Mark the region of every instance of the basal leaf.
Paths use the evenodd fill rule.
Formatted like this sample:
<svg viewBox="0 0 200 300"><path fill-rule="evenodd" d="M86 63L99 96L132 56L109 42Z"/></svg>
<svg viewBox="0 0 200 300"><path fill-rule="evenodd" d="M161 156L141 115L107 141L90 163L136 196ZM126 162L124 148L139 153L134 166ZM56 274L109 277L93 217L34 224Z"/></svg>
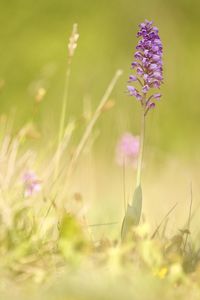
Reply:
<svg viewBox="0 0 200 300"><path fill-rule="evenodd" d="M130 206L129 203L127 209L122 225L121 234L122 240L124 240L129 232L130 232L131 228L138 225L140 220L142 207L142 191L141 186L138 186L135 191L133 197L132 203Z"/></svg>

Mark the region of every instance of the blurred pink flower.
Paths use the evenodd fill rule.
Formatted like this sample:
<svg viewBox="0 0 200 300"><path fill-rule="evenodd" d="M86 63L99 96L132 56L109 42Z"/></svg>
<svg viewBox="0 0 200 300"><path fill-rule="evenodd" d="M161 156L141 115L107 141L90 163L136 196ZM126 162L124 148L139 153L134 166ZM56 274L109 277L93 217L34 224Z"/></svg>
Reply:
<svg viewBox="0 0 200 300"><path fill-rule="evenodd" d="M118 165L123 166L123 164L129 165L135 167L136 165L138 155L139 151L139 137L137 136L133 136L131 133L127 132L128 133L124 133L119 140L116 149L116 160L118 164Z"/></svg>
<svg viewBox="0 0 200 300"><path fill-rule="evenodd" d="M24 196L26 197L30 197L36 194L40 191L41 191L41 180L39 180L36 174L32 171L29 171L25 173L23 177L24 185Z"/></svg>

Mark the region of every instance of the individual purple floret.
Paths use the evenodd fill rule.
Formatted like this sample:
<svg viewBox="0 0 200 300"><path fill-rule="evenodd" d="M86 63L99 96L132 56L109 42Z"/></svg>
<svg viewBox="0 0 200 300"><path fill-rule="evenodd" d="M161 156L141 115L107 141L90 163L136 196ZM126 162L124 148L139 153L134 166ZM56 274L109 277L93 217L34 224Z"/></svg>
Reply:
<svg viewBox="0 0 200 300"><path fill-rule="evenodd" d="M24 189L24 196L27 197L33 196L34 194L38 193L41 189L41 182L37 177L35 173L31 171L29 171L25 173L23 177L25 191Z"/></svg>
<svg viewBox="0 0 200 300"><path fill-rule="evenodd" d="M159 89L163 81L163 65L162 61L163 51L162 43L159 36L158 32L158 28L153 26L153 22L147 20L139 25L140 29L136 36L140 39L136 47L136 51L134 55L134 62L132 62L132 68L136 73L129 76L129 84L138 82L140 87L141 88L137 88L131 85L127 85L128 91L130 96L134 96L138 100L140 101L145 110L145 115L151 108L155 107L155 100L159 100L162 94L158 93L152 93L150 96L149 93L154 89Z"/></svg>
<svg viewBox="0 0 200 300"><path fill-rule="evenodd" d="M136 164L139 150L139 139L137 136L133 136L131 133L127 132L128 133L124 133L119 140L119 141L116 148L116 160L119 165L122 166L125 164L127 165L134 166L135 168Z"/></svg>

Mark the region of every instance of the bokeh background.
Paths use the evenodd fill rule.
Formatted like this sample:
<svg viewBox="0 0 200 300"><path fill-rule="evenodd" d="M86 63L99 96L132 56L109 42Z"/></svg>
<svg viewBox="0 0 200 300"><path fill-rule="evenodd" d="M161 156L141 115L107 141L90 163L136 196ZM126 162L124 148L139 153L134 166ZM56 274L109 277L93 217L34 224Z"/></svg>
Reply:
<svg viewBox="0 0 200 300"><path fill-rule="evenodd" d="M98 1L90 0L45 0L41 1L29 0L0 0L0 68L1 88L0 95L1 103L0 110L1 114L8 114L14 119L15 129L19 128L31 119L34 105L35 90L41 86L48 90L35 120L43 133L47 132L53 138L57 135L65 77L68 38L71 32L73 23L78 23L80 36L78 47L73 60L69 99L70 103L68 109L69 115L78 117L82 112L85 99L91 101L92 109L96 107L112 77L117 69L122 69L124 73L111 95L116 104L112 111L104 114L96 127L100 132L93 149L101 158L100 163L108 161L114 156L116 141L123 132L130 131L134 134L139 134L139 111L137 103L126 95L126 84L136 43L137 24L146 18L154 21L159 28L164 48L164 84L162 88L163 99L149 116L147 128L146 149L146 156L149 161L145 163L146 173L150 181L146 180L146 190L150 199L155 198L155 203L160 203L161 198L164 203L171 198L176 186L179 191L175 197L188 199L189 182L193 180L198 188L200 157L199 159L200 143L199 135L200 125L200 92L199 81L200 59L200 2L196 0L105 0ZM107 174L102 175L102 182L95 179L106 187L112 185L106 178L113 178L111 193L106 195L106 188L104 198L106 202L112 193L114 198L116 182L110 172L110 165L107 164ZM163 176L163 170L167 164L167 170ZM120 183L121 178L118 172L117 176ZM160 195L165 188L164 195ZM150 201L148 207L152 205Z"/></svg>
<svg viewBox="0 0 200 300"><path fill-rule="evenodd" d="M80 35L79 45L74 59L70 92L70 109L72 114L79 114L82 110L83 97L87 96L91 98L93 109L97 103L116 69L120 68L124 70L124 74L113 94L117 104L112 117L108 113L100 124L102 131L101 138L106 144L124 129L131 129L137 133L138 131L137 106L132 99L128 98L125 93L125 88L136 40L137 24L146 18L153 19L160 30L160 34L164 45L164 58L165 84L162 89L163 99L149 119L148 125L149 131L148 137L152 145L157 145L162 151L171 152L177 151L180 155L185 154L191 156L199 150L199 141L200 91L199 87L200 49L199 27L200 23L200 5L198 0L178 0L174 1L156 0L149 1L129 0L124 1L120 0L101 1L59 0L37 1L29 0L9 1L1 0L0 21L0 37L1 41L0 54L0 76L5 82L5 86L1 92L1 113L14 110L21 124L30 118L33 99L33 87L37 84L44 84L47 88L47 94L41 109L40 121L45 119L47 109L56 127L59 116L59 109L62 99L62 93L66 63L68 37L74 22L78 22Z"/></svg>

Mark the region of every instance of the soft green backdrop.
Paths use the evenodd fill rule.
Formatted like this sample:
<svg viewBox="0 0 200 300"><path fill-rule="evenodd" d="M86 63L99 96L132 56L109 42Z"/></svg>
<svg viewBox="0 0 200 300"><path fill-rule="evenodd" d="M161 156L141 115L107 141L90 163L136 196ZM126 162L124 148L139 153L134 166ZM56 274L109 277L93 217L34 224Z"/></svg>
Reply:
<svg viewBox="0 0 200 300"><path fill-rule="evenodd" d="M150 146L158 149L165 155L177 154L181 156L193 157L197 156L200 149L199 133L200 125L200 81L199 77L200 63L200 2L196 0L105 0L98 1L89 0L9 0L0 0L0 78L5 79L5 86L0 93L0 113L12 112L16 119L16 123L19 127L31 118L34 100L33 93L35 87L42 85L47 88L47 94L41 106L37 120L40 127L50 130L53 136L57 130L63 91L67 52L68 39L73 23L77 22L79 26L80 37L73 63L70 90L70 100L69 113L78 116L82 110L84 97L90 98L94 109L116 69L120 68L125 71L113 93L116 105L113 111L104 115L98 125L101 130L101 135L96 145L103 151L112 153L116 139L123 131L130 130L137 134L139 129L138 109L134 99L128 98L125 92L126 83L130 70L130 65L136 42L137 24L145 19L153 19L160 30L160 34L164 45L164 68L165 84L162 89L163 99L149 118L148 123L147 141Z"/></svg>

